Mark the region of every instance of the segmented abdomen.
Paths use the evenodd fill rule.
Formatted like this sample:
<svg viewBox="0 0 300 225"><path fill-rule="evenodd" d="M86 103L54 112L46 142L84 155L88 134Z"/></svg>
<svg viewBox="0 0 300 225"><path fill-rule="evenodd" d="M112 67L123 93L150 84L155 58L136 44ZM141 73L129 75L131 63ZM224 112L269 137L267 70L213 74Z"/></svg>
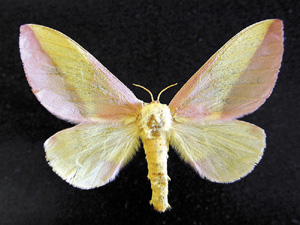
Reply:
<svg viewBox="0 0 300 225"><path fill-rule="evenodd" d="M152 139L143 139L143 143L146 155L146 159L148 164L148 178L150 179L152 192L152 198L150 202L157 211L163 212L171 207L168 202L168 182L169 178L167 174L167 163L169 143L165 137L160 136Z"/></svg>

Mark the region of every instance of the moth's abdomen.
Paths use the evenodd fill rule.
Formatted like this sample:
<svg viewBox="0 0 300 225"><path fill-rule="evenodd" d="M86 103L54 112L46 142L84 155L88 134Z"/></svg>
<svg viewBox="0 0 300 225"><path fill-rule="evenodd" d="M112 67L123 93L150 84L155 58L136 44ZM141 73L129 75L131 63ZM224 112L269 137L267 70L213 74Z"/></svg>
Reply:
<svg viewBox="0 0 300 225"><path fill-rule="evenodd" d="M150 179L152 192L152 198L150 202L153 206L156 211L162 212L166 211L170 206L168 202L168 182L169 178L167 174L167 169L168 147L168 142L166 138L161 136L153 139L144 139L143 142L146 155L146 159L148 164L148 178Z"/></svg>
<svg viewBox="0 0 300 225"><path fill-rule="evenodd" d="M171 207L168 203L168 182L169 178L167 174L167 163L169 144L169 132L172 125L172 118L171 113L167 105L164 105L157 102L153 102L149 104L144 106L141 111L139 117L140 137L143 143L146 155L146 159L148 164L148 178L150 179L152 192L152 198L150 202L154 207L156 211L163 212Z"/></svg>

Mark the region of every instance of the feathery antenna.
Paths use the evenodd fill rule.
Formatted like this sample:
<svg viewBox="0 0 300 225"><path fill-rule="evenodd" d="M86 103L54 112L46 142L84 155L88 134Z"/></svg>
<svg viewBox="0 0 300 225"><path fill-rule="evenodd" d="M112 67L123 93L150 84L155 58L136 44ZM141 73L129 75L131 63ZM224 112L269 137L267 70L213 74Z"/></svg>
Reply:
<svg viewBox="0 0 300 225"><path fill-rule="evenodd" d="M179 83L175 83L175 84L170 85L165 88L158 94L157 101L159 101L159 99L162 93L166 90L172 87L177 85Z"/></svg>
<svg viewBox="0 0 300 225"><path fill-rule="evenodd" d="M137 84L132 84L135 86L139 87L143 89L149 93L151 97L151 101L153 102L154 101L152 93L146 88L142 86Z"/></svg>
<svg viewBox="0 0 300 225"><path fill-rule="evenodd" d="M172 87L177 85L179 83L175 83L175 84L170 85L165 88L159 93L156 101L160 102L159 101L159 99L162 93L168 89ZM149 93L151 97L151 101L154 102L153 94L146 88L142 86L137 84L133 84L134 86L139 87L143 89Z"/></svg>

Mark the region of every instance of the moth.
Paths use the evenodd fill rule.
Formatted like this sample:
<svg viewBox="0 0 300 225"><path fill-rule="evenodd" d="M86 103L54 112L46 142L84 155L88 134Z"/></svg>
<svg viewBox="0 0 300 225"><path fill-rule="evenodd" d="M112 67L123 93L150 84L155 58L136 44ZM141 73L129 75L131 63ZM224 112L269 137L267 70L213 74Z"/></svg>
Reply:
<svg viewBox="0 0 300 225"><path fill-rule="evenodd" d="M206 62L183 86L168 105L159 102L159 98L148 103L141 101L119 80L89 53L74 41L58 31L39 25L29 24L21 26L19 42L21 57L26 75L33 92L42 105L55 116L77 125L54 134L44 144L47 160L55 172L73 186L83 189L90 189L102 186L114 179L120 170L134 155L139 148L141 140L145 151L153 197L150 202L158 212L163 212L170 208L168 201L168 188L167 161L170 144L184 161L191 165L200 176L214 182L227 183L236 181L250 173L261 158L266 144L264 130L252 124L237 119L258 109L270 95L275 84L281 63L283 51L283 22L277 19L270 19L249 26L233 37ZM136 85L145 89L152 95L146 88Z"/></svg>

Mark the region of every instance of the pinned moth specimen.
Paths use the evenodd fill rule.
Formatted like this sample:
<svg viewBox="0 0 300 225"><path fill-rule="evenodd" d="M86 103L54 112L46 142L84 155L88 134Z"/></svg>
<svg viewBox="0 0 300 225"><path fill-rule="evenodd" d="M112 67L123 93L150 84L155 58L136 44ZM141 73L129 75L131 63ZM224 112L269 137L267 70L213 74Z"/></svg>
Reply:
<svg viewBox="0 0 300 225"><path fill-rule="evenodd" d="M119 80L89 53L74 41L58 31L39 25L29 24L21 26L20 43L20 52L28 82L37 98L46 109L59 118L77 124L73 127L56 133L44 143L47 160L55 172L73 186L83 189L91 189L104 185L113 180L120 170L134 155L139 148L141 141L145 151L152 191L151 203L157 211L163 212L169 208L167 164L169 145L177 152L184 161L191 165L200 176L214 182L227 183L236 181L250 173L261 158L266 145L264 130L252 124L237 119L258 109L270 95L275 84L281 63L283 51L283 24L281 20L271 19L254 24L246 28L232 38L207 61L187 82L178 92L168 105L159 103L159 99L146 103L140 100Z"/></svg>

